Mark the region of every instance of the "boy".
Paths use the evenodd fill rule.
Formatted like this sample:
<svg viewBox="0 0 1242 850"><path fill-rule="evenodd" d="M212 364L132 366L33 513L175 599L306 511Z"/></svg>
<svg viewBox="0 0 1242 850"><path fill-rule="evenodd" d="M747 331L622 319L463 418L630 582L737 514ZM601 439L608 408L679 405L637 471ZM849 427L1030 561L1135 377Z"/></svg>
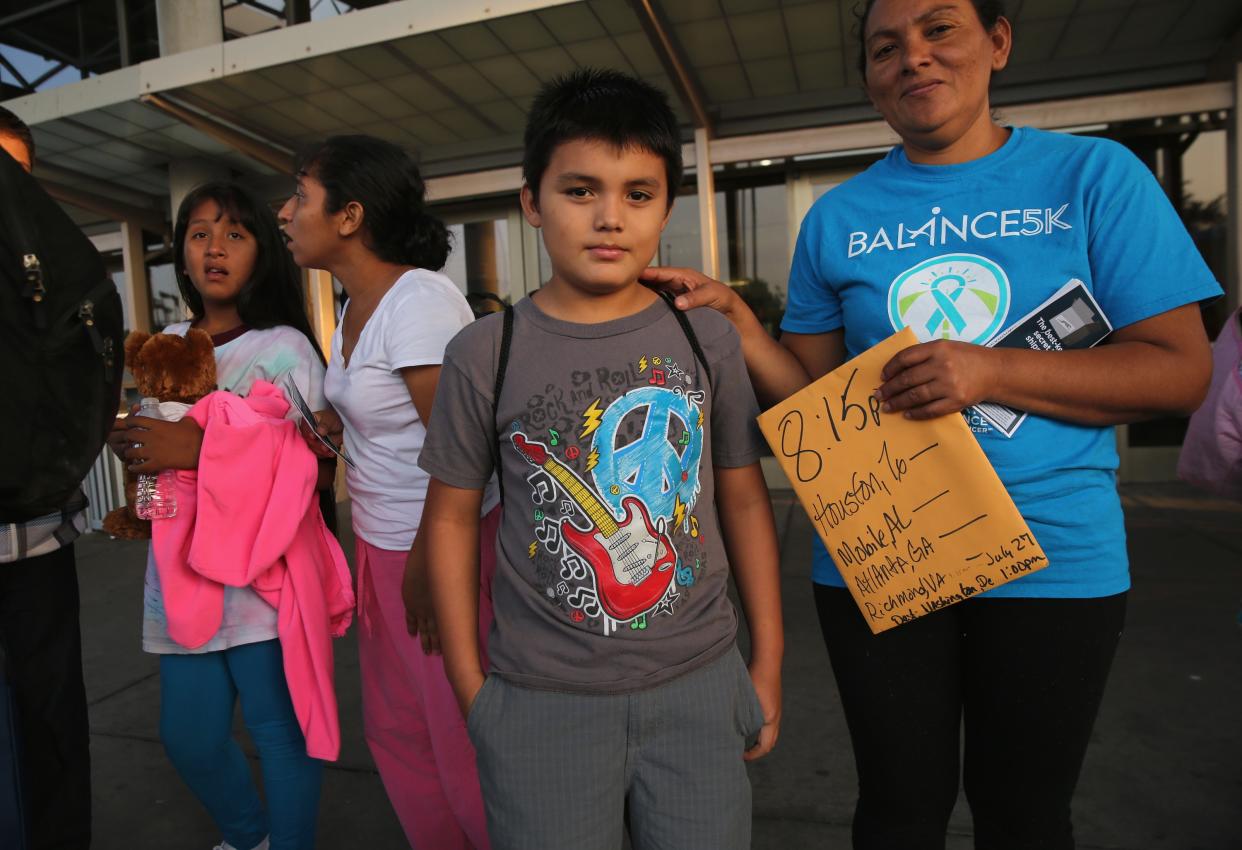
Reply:
<svg viewBox="0 0 1242 850"><path fill-rule="evenodd" d="M682 174L679 131L662 93L620 73L585 70L551 83L534 99L526 130L521 201L527 221L542 230L553 273L542 289L513 308L510 344L502 357L503 316L490 317L465 328L448 347L420 464L433 476L424 513L429 569L446 667L475 744L493 848L619 848L626 811L633 847L749 848L751 792L742 760L767 753L779 728L782 638L777 545L769 501L757 460L756 405L732 325L709 309L684 317L636 280L655 253ZM477 528L481 491L498 461L504 500L493 592L495 615L486 683L477 645ZM750 628L753 655L748 672L735 646L736 614L725 593L731 563Z"/></svg>

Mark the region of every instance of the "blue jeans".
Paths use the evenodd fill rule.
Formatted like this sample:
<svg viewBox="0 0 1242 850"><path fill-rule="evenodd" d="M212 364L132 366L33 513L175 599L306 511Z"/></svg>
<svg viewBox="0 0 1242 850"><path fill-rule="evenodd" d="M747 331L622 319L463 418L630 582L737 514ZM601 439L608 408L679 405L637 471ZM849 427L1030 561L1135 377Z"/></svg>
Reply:
<svg viewBox="0 0 1242 850"><path fill-rule="evenodd" d="M286 685L279 641L270 640L199 655L161 655L161 710L160 733L168 757L191 790L205 806L229 844L240 850L250 850L270 834L271 850L300 850L314 847L323 763L309 757ZM244 754L232 735L233 706L240 693L244 722L259 754L268 807L261 802Z"/></svg>

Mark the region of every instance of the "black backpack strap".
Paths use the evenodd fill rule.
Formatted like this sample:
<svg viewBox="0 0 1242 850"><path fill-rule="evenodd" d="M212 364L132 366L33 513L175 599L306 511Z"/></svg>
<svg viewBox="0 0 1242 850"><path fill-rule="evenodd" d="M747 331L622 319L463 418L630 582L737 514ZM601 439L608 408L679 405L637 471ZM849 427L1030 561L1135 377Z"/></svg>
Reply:
<svg viewBox="0 0 1242 850"><path fill-rule="evenodd" d="M704 352L685 312L676 307L673 300L673 296L666 292L661 290L659 294L674 315L678 322L705 374L709 385L712 379L711 372Z"/></svg>
<svg viewBox="0 0 1242 850"><path fill-rule="evenodd" d="M494 423L496 428L496 440L494 446L494 463L499 489L500 502L503 507L504 499L503 471L501 466L500 441L504 430L498 421L499 402L505 379L512 341L514 316L514 308L506 303L503 313L501 343L493 390L492 410Z"/></svg>

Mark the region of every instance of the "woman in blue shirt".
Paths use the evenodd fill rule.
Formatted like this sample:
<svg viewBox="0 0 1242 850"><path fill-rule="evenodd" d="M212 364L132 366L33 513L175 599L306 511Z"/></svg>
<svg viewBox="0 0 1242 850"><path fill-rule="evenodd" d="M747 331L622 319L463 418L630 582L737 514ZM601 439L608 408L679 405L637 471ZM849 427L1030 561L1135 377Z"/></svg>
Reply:
<svg viewBox="0 0 1242 850"><path fill-rule="evenodd" d="M678 307L713 306L735 321L760 402L775 403L908 325L921 340L889 361L878 394L886 410L920 420L961 412L982 401L1004 404L1031 414L1009 438L972 412L971 428L1050 560L1047 568L879 635L871 634L826 550L816 539L813 577L820 618L854 746L861 786L853 826L855 848L942 848L962 769L959 728L965 715L964 780L978 847L1073 848L1070 802L1124 618L1129 578L1121 509L1114 482L1118 459L1111 425L1194 410L1206 390L1211 360L1197 304L1221 292L1149 170L1118 143L1004 126L992 119L989 81L1008 61L1013 31L996 0L869 0L860 16L861 66L868 96L902 141L887 157L818 201L804 220L795 252L780 343L771 340L734 291L691 270L651 270L648 279L680 291ZM1083 282L1116 330L1094 349L1057 352L993 348L982 345L1073 280Z"/></svg>

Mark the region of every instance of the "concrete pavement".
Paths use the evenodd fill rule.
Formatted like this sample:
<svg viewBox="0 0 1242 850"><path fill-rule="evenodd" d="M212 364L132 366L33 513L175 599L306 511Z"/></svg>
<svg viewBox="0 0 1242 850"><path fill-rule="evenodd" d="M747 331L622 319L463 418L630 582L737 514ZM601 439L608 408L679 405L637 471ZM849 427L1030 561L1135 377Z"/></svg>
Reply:
<svg viewBox="0 0 1242 850"><path fill-rule="evenodd" d="M1212 500L1179 484L1124 486L1134 582L1126 628L1076 797L1075 818L1079 847L1116 850L1235 850L1242 847L1242 552L1242 505ZM207 850L220 840L216 830L165 759L158 737L158 680L156 659L140 651L140 626L145 544L115 541L95 533L78 542L85 670L91 717L97 850L144 848ZM782 570L787 636L785 715L778 750L752 766L755 849L847 848L856 780L848 738L809 591L809 522L788 491L772 496L783 544ZM325 771L319 842L320 848L400 848L403 839L361 736L356 644L349 636L337 643L337 689L341 705L342 757ZM961 798L951 823L950 849L971 848L969 814Z"/></svg>

